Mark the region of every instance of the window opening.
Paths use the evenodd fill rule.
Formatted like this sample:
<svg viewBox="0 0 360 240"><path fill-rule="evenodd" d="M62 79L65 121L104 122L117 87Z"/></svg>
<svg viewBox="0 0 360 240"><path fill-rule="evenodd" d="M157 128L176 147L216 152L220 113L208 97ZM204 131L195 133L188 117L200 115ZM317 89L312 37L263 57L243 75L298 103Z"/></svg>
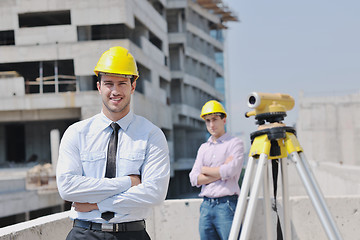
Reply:
<svg viewBox="0 0 360 240"><path fill-rule="evenodd" d="M10 30L6 31L0 31L0 45L15 45L15 43L14 30Z"/></svg>
<svg viewBox="0 0 360 240"><path fill-rule="evenodd" d="M37 12L23 13L18 15L19 21L19 26L20 28L33 27L45 26L60 25L70 25L71 21L70 10L66 10L64 11L57 11L41 12Z"/></svg>
<svg viewBox="0 0 360 240"><path fill-rule="evenodd" d="M7 161L17 163L24 162L25 160L25 130L24 125L20 124L10 124L5 126L6 151L6 157Z"/></svg>

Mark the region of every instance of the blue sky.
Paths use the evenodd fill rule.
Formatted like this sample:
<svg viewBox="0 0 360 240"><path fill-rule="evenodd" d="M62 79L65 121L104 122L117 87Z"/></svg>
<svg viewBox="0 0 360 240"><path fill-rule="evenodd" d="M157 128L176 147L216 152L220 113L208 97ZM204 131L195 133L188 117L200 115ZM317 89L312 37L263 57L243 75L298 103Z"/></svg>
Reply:
<svg viewBox="0 0 360 240"><path fill-rule="evenodd" d="M341 1L329 0L305 0L299 1L271 0L223 0L238 16L241 22L230 22L227 35L228 87L228 111L231 115L229 121L230 132L237 133L242 132L247 139L249 133L255 131L256 127L254 118L246 119L243 114L249 110L246 104L248 94L254 91L260 92L287 93L294 97L296 102L294 110L289 111L285 123L289 125L295 124L297 117L298 94L303 91L305 96L323 96L344 95L359 92L360 86L360 1L356 0Z"/></svg>

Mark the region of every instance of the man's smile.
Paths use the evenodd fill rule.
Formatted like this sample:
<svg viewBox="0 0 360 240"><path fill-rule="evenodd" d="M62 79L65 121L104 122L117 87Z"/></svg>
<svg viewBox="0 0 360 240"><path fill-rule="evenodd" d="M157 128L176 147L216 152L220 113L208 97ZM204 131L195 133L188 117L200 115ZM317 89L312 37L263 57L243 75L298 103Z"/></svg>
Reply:
<svg viewBox="0 0 360 240"><path fill-rule="evenodd" d="M110 97L110 100L113 101L117 102L122 100L122 98L120 97Z"/></svg>

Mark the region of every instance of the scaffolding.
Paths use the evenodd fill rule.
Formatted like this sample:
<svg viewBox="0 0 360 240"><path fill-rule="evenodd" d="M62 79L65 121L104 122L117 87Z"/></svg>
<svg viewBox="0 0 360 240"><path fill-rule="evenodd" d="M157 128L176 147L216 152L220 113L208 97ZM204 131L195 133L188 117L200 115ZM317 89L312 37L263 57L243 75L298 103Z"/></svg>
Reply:
<svg viewBox="0 0 360 240"><path fill-rule="evenodd" d="M197 0L196 2L202 7L211 11L215 14L219 15L221 19L221 22L218 28L227 29L227 26L223 24L230 21L238 22L239 20L236 14L230 10L230 9L226 4L221 1L223 0Z"/></svg>

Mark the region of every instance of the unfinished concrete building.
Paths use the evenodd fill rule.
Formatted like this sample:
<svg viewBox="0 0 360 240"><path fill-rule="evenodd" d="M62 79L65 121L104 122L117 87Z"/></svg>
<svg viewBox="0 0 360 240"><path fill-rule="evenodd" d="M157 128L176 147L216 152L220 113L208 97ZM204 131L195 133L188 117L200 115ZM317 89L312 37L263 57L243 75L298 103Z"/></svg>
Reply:
<svg viewBox="0 0 360 240"><path fill-rule="evenodd" d="M190 187L188 175L194 163L194 158L201 143L205 142L208 136L206 130L203 120L199 116L202 106L209 100L214 99L224 102L225 93L224 88L225 83L224 76L225 71L223 63L224 55L224 43L223 32L226 27L226 21L237 21L236 17L221 1L209 0L187 1L189 0L169 0L167 4L167 15L171 77L171 102L173 119L174 153L175 160L174 165L174 174L176 177L171 179L170 188L169 187L170 196L174 193L178 196L186 195L195 190ZM191 195L196 196L196 193Z"/></svg>
<svg viewBox="0 0 360 240"><path fill-rule="evenodd" d="M51 162L52 154L50 136L50 132L55 129L59 132L59 138L70 124L97 114L101 108L101 101L96 89L96 80L93 70L101 54L110 47L118 45L129 49L137 61L140 74L131 107L135 113L146 117L162 129L167 138L171 155L172 179L169 194L175 197L189 190L190 186L187 176L193 164L197 148L205 139L205 128L199 117L201 106L209 99L224 100L224 73L222 58L224 49L222 34L226 21L236 20L220 0L195 1L185 0L79 0L58 0L44 1L40 0L12 1L0 1L0 165L5 177L13 178L12 172L5 169L21 169L25 172L32 166ZM32 212L41 208L57 208L61 202L56 192L47 192L48 200L42 206L32 207L24 203L26 199L11 205L13 193L27 192L23 182L24 174L18 170L17 174L19 182L13 190L4 186L0 191L0 200L9 206L6 212L1 211L0 217L14 215L17 220L7 218L7 222L32 218Z"/></svg>

